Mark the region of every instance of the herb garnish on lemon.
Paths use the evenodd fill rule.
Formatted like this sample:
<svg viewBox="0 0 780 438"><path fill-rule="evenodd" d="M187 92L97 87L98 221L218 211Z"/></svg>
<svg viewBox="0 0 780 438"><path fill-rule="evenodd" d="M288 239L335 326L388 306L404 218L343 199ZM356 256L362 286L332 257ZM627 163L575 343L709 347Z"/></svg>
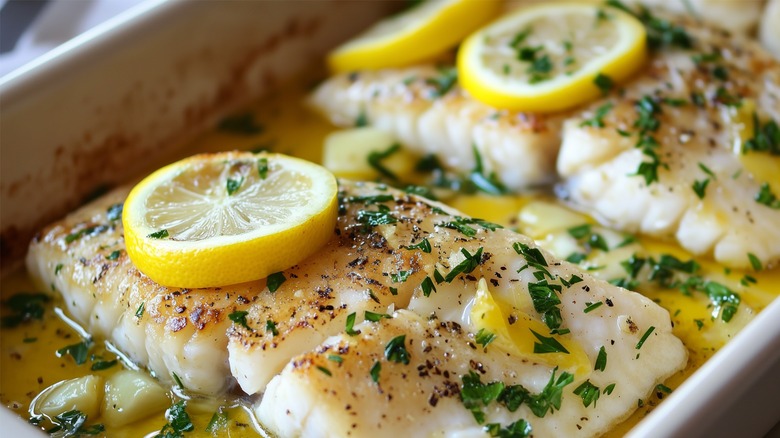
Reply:
<svg viewBox="0 0 780 438"><path fill-rule="evenodd" d="M618 9L602 7L588 3L563 3L551 2L521 9L484 27L467 38L458 52L458 74L461 85L475 98L489 105L504 109L543 112L549 112L568 109L595 98L632 74L644 63L646 55L646 32L641 22L631 15Z"/></svg>
<svg viewBox="0 0 780 438"><path fill-rule="evenodd" d="M132 189L124 205L123 222L127 252L136 267L156 282L168 286L197 288L219 286L260 279L296 264L314 253L331 238L337 216L337 183L335 177L323 167L300 159L278 154L254 154L246 152L227 152L223 153L197 155L172 164L153 173Z"/></svg>

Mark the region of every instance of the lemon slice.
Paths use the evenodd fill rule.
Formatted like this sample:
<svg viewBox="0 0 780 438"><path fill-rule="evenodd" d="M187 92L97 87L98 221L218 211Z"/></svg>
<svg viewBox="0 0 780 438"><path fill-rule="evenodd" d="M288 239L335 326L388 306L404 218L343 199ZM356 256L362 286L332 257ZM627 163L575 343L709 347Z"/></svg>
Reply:
<svg viewBox="0 0 780 438"><path fill-rule="evenodd" d="M328 57L329 67L336 72L353 71L363 69L376 69L403 66L430 58L454 46L470 33L496 16L501 8L501 2L496 0L428 0L404 12L382 20L361 34L337 48Z"/></svg>
<svg viewBox="0 0 780 438"><path fill-rule="evenodd" d="M138 269L156 282L165 286L194 288L219 286L259 279L292 266L313 254L332 237L337 215L337 183L335 177L323 167L300 159L278 154L254 154L246 152L227 152L223 153L197 155L169 165L151 174L132 189L124 205L123 222L127 253Z"/></svg>
<svg viewBox="0 0 780 438"><path fill-rule="evenodd" d="M629 77L643 64L646 57L646 34L643 25L634 17L620 10L586 3L545 3L540 5L521 9L491 24L469 36L460 49L457 62L460 83L473 97L489 105L504 109L543 112L551 112L570 108L597 97L616 83Z"/></svg>

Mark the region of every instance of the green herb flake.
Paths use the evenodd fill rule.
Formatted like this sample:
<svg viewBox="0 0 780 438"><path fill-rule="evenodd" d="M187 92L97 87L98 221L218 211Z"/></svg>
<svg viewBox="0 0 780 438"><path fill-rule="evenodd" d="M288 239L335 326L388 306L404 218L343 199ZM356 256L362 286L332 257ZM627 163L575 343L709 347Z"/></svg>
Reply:
<svg viewBox="0 0 780 438"><path fill-rule="evenodd" d="M717 179L716 176L713 171L703 164L704 163L699 162L698 165L701 170L706 174L713 179Z"/></svg>
<svg viewBox="0 0 780 438"><path fill-rule="evenodd" d="M66 437L90 435L97 435L101 434L105 431L105 427L101 424L86 425L87 415L78 410L70 410L55 416L52 421L56 426L46 431L51 437ZM37 422L32 424L38 424L41 420L37 418Z"/></svg>
<svg viewBox="0 0 780 438"><path fill-rule="evenodd" d="M389 292L390 290L391 295L396 296L398 295L398 289L394 287L389 287Z"/></svg>
<svg viewBox="0 0 780 438"><path fill-rule="evenodd" d="M751 253L748 253L747 255L753 270L757 271L761 271L763 268L762 264L759 258L755 255Z"/></svg>
<svg viewBox="0 0 780 438"><path fill-rule="evenodd" d="M269 275L266 281L266 285L271 293L275 293L279 288L287 279L283 273L284 272L277 272Z"/></svg>
<svg viewBox="0 0 780 438"><path fill-rule="evenodd" d="M270 319L266 321L266 324L265 329L267 333L271 332L272 336L276 336L279 334L278 330L274 321Z"/></svg>
<svg viewBox="0 0 780 438"><path fill-rule="evenodd" d="M108 260L113 261L117 260L120 256L122 251L116 250L107 255L106 258Z"/></svg>
<svg viewBox="0 0 780 438"><path fill-rule="evenodd" d="M584 121L579 125L582 127L587 126L601 128L605 126L603 119L610 111L614 106L612 102L607 102L596 109L593 117Z"/></svg>
<svg viewBox="0 0 780 438"><path fill-rule="evenodd" d="M45 304L51 301L51 297L44 293L16 293L7 299L2 301L2 308L7 315L0 316L0 326L7 328L12 328L29 321L33 319L42 320L45 310Z"/></svg>
<svg viewBox="0 0 780 438"><path fill-rule="evenodd" d="M226 188L228 196L231 196L237 192L240 188L244 181L244 177L240 176L238 179L228 178L226 182Z"/></svg>
<svg viewBox="0 0 780 438"><path fill-rule="evenodd" d="M617 384L613 383L608 385L607 385L603 391L604 394L611 395L616 385Z"/></svg>
<svg viewBox="0 0 780 438"><path fill-rule="evenodd" d="M429 240L426 238L414 245L406 246L405 248L410 250L413 249L418 249L425 253L431 253L432 249Z"/></svg>
<svg viewBox="0 0 780 438"><path fill-rule="evenodd" d="M587 255L583 253L576 252L571 254L566 258L566 261L576 264L580 263L587 258Z"/></svg>
<svg viewBox="0 0 780 438"><path fill-rule="evenodd" d="M539 342L534 342L534 354L560 353L569 354L569 351L558 341L552 337L546 337L538 333L531 329L532 334L536 337Z"/></svg>
<svg viewBox="0 0 780 438"><path fill-rule="evenodd" d="M406 281L413 272L413 270L409 269L411 270L402 271L398 271L400 272L394 274L390 274L390 276L391 280L395 283L401 283Z"/></svg>
<svg viewBox="0 0 780 438"><path fill-rule="evenodd" d="M115 203L110 206L107 210L106 215L108 221L113 222L122 219L123 207L123 203Z"/></svg>
<svg viewBox="0 0 780 438"><path fill-rule="evenodd" d="M498 423L491 423L484 426L484 431L488 433L491 437L508 438L526 438L531 436L532 430L530 423L523 419L520 419L515 422L510 424L504 428Z"/></svg>
<svg viewBox="0 0 780 438"><path fill-rule="evenodd" d="M709 177L702 180L695 180L693 183L692 188L695 193L699 199L703 199L705 196L706 189L710 181Z"/></svg>
<svg viewBox="0 0 780 438"><path fill-rule="evenodd" d="M227 429L228 425L228 416L227 412L217 411L212 416L205 430L207 432L216 435Z"/></svg>
<svg viewBox="0 0 780 438"><path fill-rule="evenodd" d="M137 318L141 318L143 316L145 309L145 302L142 302L137 309L135 313L135 315Z"/></svg>
<svg viewBox="0 0 780 438"><path fill-rule="evenodd" d="M447 67L445 68L439 68L439 72L438 76L432 78L428 78L425 80L426 84L431 85L434 89L431 93L431 98L438 98L445 95L454 87L457 82L458 76L457 68L453 67Z"/></svg>
<svg viewBox="0 0 780 438"><path fill-rule="evenodd" d="M330 377L332 376L332 374L330 370L323 366L319 365L315 367L324 374Z"/></svg>
<svg viewBox="0 0 780 438"><path fill-rule="evenodd" d="M376 383L378 382L380 373L381 371L381 363L377 360L372 366L370 370L370 376L373 382Z"/></svg>
<svg viewBox="0 0 780 438"><path fill-rule="evenodd" d="M762 125L755 111L752 116L753 124L753 130L754 134L753 138L747 140L743 145L743 154L750 151L761 152L766 152L772 155L780 155L780 128L775 120L771 120Z"/></svg>
<svg viewBox="0 0 780 438"><path fill-rule="evenodd" d="M603 302L599 301L591 303L586 303L586 306L584 310L584 313L588 313L598 308L603 305Z"/></svg>
<svg viewBox="0 0 780 438"><path fill-rule="evenodd" d="M97 371L104 370L110 368L114 366L118 363L118 360L113 360L107 361L99 360L101 361L97 361L93 362L90 368L93 371Z"/></svg>
<svg viewBox="0 0 780 438"><path fill-rule="evenodd" d="M704 327L704 323L703 319L695 319L693 320L697 327L699 331Z"/></svg>
<svg viewBox="0 0 780 438"><path fill-rule="evenodd" d="M636 343L635 349L640 350L643 345L648 338L655 329L655 327L654 326L650 326L647 330L642 336L637 344Z"/></svg>
<svg viewBox="0 0 780 438"><path fill-rule="evenodd" d="M257 164L258 174L261 179L266 179L268 175L269 169L269 164L268 159L264 157L265 158L260 158L257 160Z"/></svg>
<svg viewBox="0 0 780 438"><path fill-rule="evenodd" d="M340 356L336 354L331 354L327 356L327 359L330 361L338 363L342 363L343 362L343 358Z"/></svg>
<svg viewBox="0 0 780 438"><path fill-rule="evenodd" d="M348 315L346 320L345 331L349 336L353 336L357 335L361 333L360 330L355 330L354 327L356 316L356 314L357 313L353 312Z"/></svg>
<svg viewBox="0 0 780 438"><path fill-rule="evenodd" d="M236 310L229 314L228 317L231 321L247 329L252 330L248 325L246 319L247 314L248 316L248 311L244 311Z"/></svg>
<svg viewBox="0 0 780 438"><path fill-rule="evenodd" d="M741 300L739 295L724 285L711 281L704 284L704 290L710 300L715 306L714 311L716 315L720 313L721 319L725 322L730 322L730 321L736 313Z"/></svg>
<svg viewBox="0 0 780 438"><path fill-rule="evenodd" d="M397 222L397 220L390 211L390 208L384 205L378 205L376 211L368 210L359 210L356 217L358 221L368 227L389 224L393 224Z"/></svg>
<svg viewBox="0 0 780 438"><path fill-rule="evenodd" d="M481 247L473 254L469 253L465 248L461 248L461 252L465 257L465 259L451 270L443 280L450 284L458 275L471 273L481 262L482 258L483 248Z"/></svg>
<svg viewBox="0 0 780 438"><path fill-rule="evenodd" d="M485 420L485 415L482 411L482 406L486 406L491 402L498 399L505 387L504 383L500 382L482 383L478 374L473 371L469 371L469 373L461 377L462 383L460 392L461 400L465 407L471 411L477 423L483 424Z"/></svg>
<svg viewBox="0 0 780 438"><path fill-rule="evenodd" d="M611 90L614 86L614 81L608 76L601 73L598 73L596 77L594 78L593 82L600 90L603 96L607 95Z"/></svg>
<svg viewBox="0 0 780 438"><path fill-rule="evenodd" d="M172 372L172 377L179 389L184 390L185 388L180 378L176 372Z"/></svg>
<svg viewBox="0 0 780 438"><path fill-rule="evenodd" d="M598 353L596 361L594 366L594 370L603 371L605 370L607 362L607 354L604 346L601 346Z"/></svg>
<svg viewBox="0 0 780 438"><path fill-rule="evenodd" d="M399 178L383 164L383 161L390 157L401 150L400 144L394 143L384 151L372 151L368 156L367 161L370 166L383 176L395 181Z"/></svg>
<svg viewBox="0 0 780 438"><path fill-rule="evenodd" d="M150 233L147 237L155 239L163 239L169 237L169 233L167 229L163 229L156 232Z"/></svg>
<svg viewBox="0 0 780 438"><path fill-rule="evenodd" d="M89 350L92 344L91 340L87 340L82 342L66 346L56 351L58 357L62 357L68 355L72 357L74 361L77 365L81 365L85 363L87 359Z"/></svg>
<svg viewBox="0 0 780 438"><path fill-rule="evenodd" d="M581 397L583 401L583 405L588 408L592 403L595 407L601 393L600 388L592 384L588 379L576 388L573 393Z"/></svg>
<svg viewBox="0 0 780 438"><path fill-rule="evenodd" d="M430 277L426 277L422 282L421 285L421 289L425 297L429 297L432 292L436 292L436 288L433 282Z"/></svg>
<svg viewBox="0 0 780 438"><path fill-rule="evenodd" d="M486 330L483 328L476 333L475 338L476 343L480 345L485 348L497 338L497 335Z"/></svg>
<svg viewBox="0 0 780 438"><path fill-rule="evenodd" d="M166 417L169 422L166 426L169 426L174 432L179 434L179 436L184 432L189 432L194 430L194 426L186 410L186 402L182 400L176 403L167 410ZM165 425L162 429L165 430Z"/></svg>
<svg viewBox="0 0 780 438"><path fill-rule="evenodd" d="M476 144L472 144L472 148L475 160L475 166L469 176L469 179L474 186L481 191L493 195L500 195L508 192L507 188L493 172L485 176L483 165L483 161Z"/></svg>
<svg viewBox="0 0 780 438"><path fill-rule="evenodd" d="M757 203L764 205L772 209L780 209L780 201L772 191L768 183L765 182L761 185L759 193L754 198Z"/></svg>
<svg viewBox="0 0 780 438"><path fill-rule="evenodd" d="M390 340L385 347L385 356L387 360L398 363L402 363L408 365L410 361L410 355L405 346L405 335L400 335Z"/></svg>
<svg viewBox="0 0 780 438"><path fill-rule="evenodd" d="M584 224L570 228L567 230L570 235L576 239L580 240L591 234L591 224Z"/></svg>
<svg viewBox="0 0 780 438"><path fill-rule="evenodd" d="M655 389L656 389L657 392L661 392L663 393L670 394L674 391L671 388L663 384L658 384Z"/></svg>
<svg viewBox="0 0 780 438"><path fill-rule="evenodd" d="M533 395L529 396L528 405L532 412L538 417L544 417L548 411L553 412L560 409L562 398L562 394L564 387L572 383L574 379L573 375L567 372L562 372L556 381L555 377L556 367L552 372L550 379L542 392L537 395Z"/></svg>
<svg viewBox="0 0 780 438"><path fill-rule="evenodd" d="M373 322L377 322L384 318L388 319L392 319L392 316L387 314L371 312L372 311L365 311L364 316L365 320L367 320Z"/></svg>

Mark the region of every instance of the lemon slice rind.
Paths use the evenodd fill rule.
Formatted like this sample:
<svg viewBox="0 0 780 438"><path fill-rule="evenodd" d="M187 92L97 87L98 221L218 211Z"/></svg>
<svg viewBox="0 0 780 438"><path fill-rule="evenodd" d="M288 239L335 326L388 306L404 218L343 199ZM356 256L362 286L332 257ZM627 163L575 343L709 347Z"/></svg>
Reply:
<svg viewBox="0 0 780 438"><path fill-rule="evenodd" d="M461 86L477 99L489 105L504 109L543 112L551 112L570 108L599 96L601 90L592 82L600 74L608 76L615 82L624 81L642 66L646 58L646 33L642 24L634 17L620 10L609 8L608 13L612 17L606 25L615 26L619 37L616 43L598 56L583 63L571 74L559 74L547 80L533 83L500 73L484 66L481 58L490 35L511 30L518 32L533 26L535 21L558 14L576 14L586 17L594 17L600 8L594 4L562 3L558 2L523 8L494 22L474 33L465 40L458 53L458 73Z"/></svg>
<svg viewBox="0 0 780 438"><path fill-rule="evenodd" d="M122 210L126 249L130 258L138 269L159 284L172 287L202 288L220 286L256 280L293 266L313 254L332 237L337 215L337 183L332 174L320 166L295 158L277 154L229 153L199 155L174 163L153 173L132 189ZM150 224L149 213L151 197L173 193L174 180L190 177L200 163L223 165L239 162L256 163L261 157L268 161L271 174L269 180L283 173L285 177L311 179L303 204L282 206L266 205L266 208L293 212L270 224L252 225L254 220L241 213L251 228L197 239L182 237L185 233L176 232L163 221ZM201 212L201 218L213 213L219 202L239 202L216 190L222 189L224 181L218 181L208 192L192 194L193 197L213 198L215 205L210 211ZM199 213L173 201L163 208L195 215ZM251 184L263 184L258 177ZM243 190L251 190L249 180ZM158 237L164 229L167 236ZM268 199L258 198L259 203Z"/></svg>
<svg viewBox="0 0 780 438"><path fill-rule="evenodd" d="M417 6L394 16L384 19L361 34L338 47L329 55L327 60L332 72L345 72L366 69L376 69L405 66L431 58L454 46L470 33L497 15L501 7L501 2L496 0L429 0Z"/></svg>

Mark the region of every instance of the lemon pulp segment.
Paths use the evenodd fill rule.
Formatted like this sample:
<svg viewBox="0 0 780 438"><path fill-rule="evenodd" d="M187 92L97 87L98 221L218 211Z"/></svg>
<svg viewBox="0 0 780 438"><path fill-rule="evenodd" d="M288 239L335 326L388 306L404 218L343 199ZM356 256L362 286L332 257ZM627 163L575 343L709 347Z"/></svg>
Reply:
<svg viewBox="0 0 780 438"><path fill-rule="evenodd" d="M501 2L496 0L429 0L408 10L379 22L360 35L339 47L328 56L328 63L333 71L338 72L403 66L430 58L454 46L470 33L496 16L501 9Z"/></svg>
<svg viewBox="0 0 780 438"><path fill-rule="evenodd" d="M646 56L646 34L643 25L634 17L620 10L583 3L554 3L524 8L496 21L471 35L462 45L458 54L458 72L461 85L475 98L495 107L514 110L549 112L570 108L597 97L604 91L594 80L600 75L605 76L612 82L624 81L643 64Z"/></svg>
<svg viewBox="0 0 780 438"><path fill-rule="evenodd" d="M176 287L210 287L256 280L292 266L311 255L331 237L337 214L337 184L334 176L321 166L302 160L278 154L258 154L231 152L193 156L158 170L138 184L130 193L124 206L123 221L128 255L139 270L160 284Z"/></svg>

